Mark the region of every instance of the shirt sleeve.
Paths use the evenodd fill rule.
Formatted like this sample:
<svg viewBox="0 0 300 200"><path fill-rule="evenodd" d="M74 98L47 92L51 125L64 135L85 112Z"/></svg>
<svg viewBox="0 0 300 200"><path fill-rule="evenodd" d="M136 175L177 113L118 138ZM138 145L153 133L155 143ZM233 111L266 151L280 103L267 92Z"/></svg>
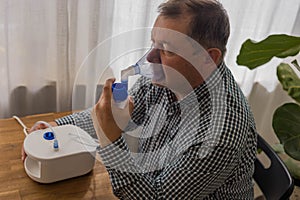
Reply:
<svg viewBox="0 0 300 200"><path fill-rule="evenodd" d="M84 130L94 138L97 138L95 130L93 124L92 120L91 115L92 108L90 108L80 112L76 112L72 114L65 116L61 118L56 119L55 121L59 126L62 125L70 124L75 125L79 127Z"/></svg>
<svg viewBox="0 0 300 200"><path fill-rule="evenodd" d="M80 112L76 112L72 114L56 119L55 122L59 125L63 125L70 124L75 125L81 128L91 135L93 138L97 138L96 132L93 123L91 115L92 109L93 108L89 108ZM131 95L140 99L144 95L144 91L147 91L147 84L149 80L143 77L137 81L131 89L129 93ZM132 130L136 128L136 124L140 123L142 123L137 120L128 124L130 125L126 128L127 132L128 130ZM144 117L143 116L139 116L135 118L141 119ZM139 108L137 109L141 110L144 108Z"/></svg>
<svg viewBox="0 0 300 200"><path fill-rule="evenodd" d="M120 137L117 141L103 148L99 147L98 150L102 160L109 173L114 193L118 197L122 199L134 199L138 197L142 199L171 199L175 198L182 199L188 199L195 198L200 199L204 198L219 188L230 175L237 164L238 160L237 151L232 149L220 146L214 147L193 146L177 157L166 166L157 172L158 174L156 177L150 176L148 172L143 172L140 166L136 164L135 159L131 154L123 137Z"/></svg>

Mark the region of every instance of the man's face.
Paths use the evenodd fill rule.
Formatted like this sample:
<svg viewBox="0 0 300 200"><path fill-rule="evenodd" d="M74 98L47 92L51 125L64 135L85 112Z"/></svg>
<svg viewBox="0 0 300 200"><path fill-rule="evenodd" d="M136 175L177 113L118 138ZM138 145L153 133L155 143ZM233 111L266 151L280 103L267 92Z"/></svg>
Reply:
<svg viewBox="0 0 300 200"><path fill-rule="evenodd" d="M175 19L159 16L154 25L152 32L152 38L154 49L149 54L147 58L150 63L161 63L165 74L165 80L162 82L156 82L155 84L167 87L175 91L183 94L187 94L194 88L200 85L203 81L203 75L200 68L207 59L208 54L204 50L203 48L195 47L195 42L187 35L189 22L190 20L188 17Z"/></svg>

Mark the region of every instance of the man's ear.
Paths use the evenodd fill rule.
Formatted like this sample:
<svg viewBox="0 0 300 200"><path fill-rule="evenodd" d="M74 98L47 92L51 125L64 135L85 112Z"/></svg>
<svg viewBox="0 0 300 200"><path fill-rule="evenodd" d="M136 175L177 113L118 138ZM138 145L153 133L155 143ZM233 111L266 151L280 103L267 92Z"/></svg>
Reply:
<svg viewBox="0 0 300 200"><path fill-rule="evenodd" d="M216 48L211 48L207 49L207 51L211 58L217 66L219 65L222 59L222 53L220 49Z"/></svg>

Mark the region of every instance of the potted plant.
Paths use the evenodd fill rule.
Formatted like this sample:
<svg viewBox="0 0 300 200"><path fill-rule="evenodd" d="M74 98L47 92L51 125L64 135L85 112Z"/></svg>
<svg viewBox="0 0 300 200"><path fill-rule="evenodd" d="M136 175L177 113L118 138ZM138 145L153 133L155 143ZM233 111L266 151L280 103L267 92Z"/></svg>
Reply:
<svg viewBox="0 0 300 200"><path fill-rule="evenodd" d="M295 178L295 183L299 185L300 175L300 166L296 164L300 159L300 80L297 74L300 70L300 66L295 58L291 63L282 63L277 66L277 77L283 88L295 101L290 103L283 104L276 109L273 115L272 124L273 129L280 143L273 146L274 150L279 154L284 152L289 158L283 160L287 166L291 174ZM276 35L271 35L259 42L256 42L249 39L244 42L237 57L237 64L246 66L250 69L254 69L270 61L273 57L284 58L298 55L300 51L300 37L281 34Z"/></svg>

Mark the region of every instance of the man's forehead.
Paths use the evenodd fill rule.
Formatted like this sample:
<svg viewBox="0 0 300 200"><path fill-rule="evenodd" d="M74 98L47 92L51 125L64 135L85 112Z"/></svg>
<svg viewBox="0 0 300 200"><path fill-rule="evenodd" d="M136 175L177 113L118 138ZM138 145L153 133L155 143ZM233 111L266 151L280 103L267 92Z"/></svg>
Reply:
<svg viewBox="0 0 300 200"><path fill-rule="evenodd" d="M182 33L175 30L164 28L157 27L153 27L152 31L151 32L151 40L155 42L163 41L169 43L180 43L185 41L186 43L188 36L187 35Z"/></svg>
<svg viewBox="0 0 300 200"><path fill-rule="evenodd" d="M155 38L161 38L161 37L173 39L173 38L178 39L180 34L177 34L180 33L183 35L185 35L188 31L189 24L190 18L185 16L178 18L173 18L162 16L158 16L154 24L152 31L152 37Z"/></svg>

